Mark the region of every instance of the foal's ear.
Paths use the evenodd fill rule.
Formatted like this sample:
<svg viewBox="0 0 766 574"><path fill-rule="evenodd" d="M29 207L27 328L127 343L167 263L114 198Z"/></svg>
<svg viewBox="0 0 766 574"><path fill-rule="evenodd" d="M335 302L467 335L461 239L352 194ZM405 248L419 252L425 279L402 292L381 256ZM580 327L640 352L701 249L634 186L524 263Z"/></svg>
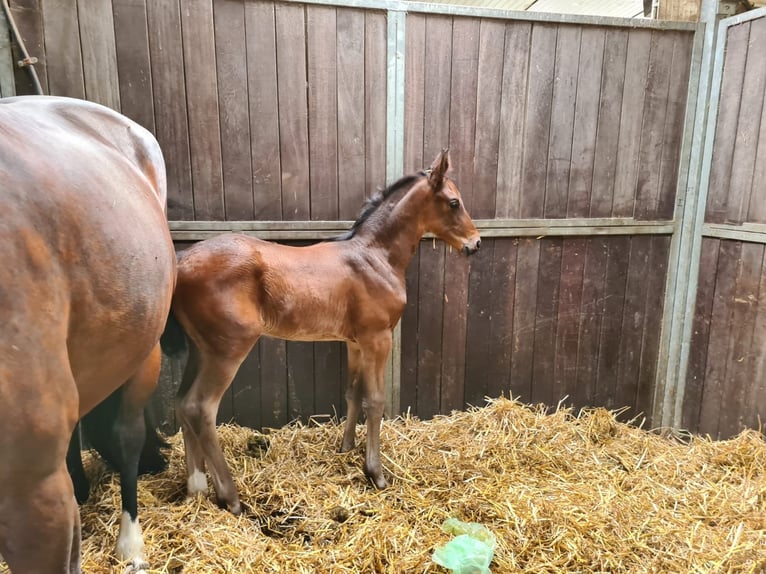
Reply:
<svg viewBox="0 0 766 574"><path fill-rule="evenodd" d="M428 178L430 187L435 191L439 190L442 186L444 177L450 166L449 154L449 150L446 148L441 151L432 164Z"/></svg>

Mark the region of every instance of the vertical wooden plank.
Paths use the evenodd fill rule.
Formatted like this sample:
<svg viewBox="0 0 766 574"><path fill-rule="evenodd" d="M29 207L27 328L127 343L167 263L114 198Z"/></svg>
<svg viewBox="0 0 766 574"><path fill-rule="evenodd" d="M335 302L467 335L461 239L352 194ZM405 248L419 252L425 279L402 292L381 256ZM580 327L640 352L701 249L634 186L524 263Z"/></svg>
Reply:
<svg viewBox="0 0 766 574"><path fill-rule="evenodd" d="M261 412L261 387L260 358L257 346L250 353L243 362L231 385L232 395L232 417L237 424L255 429L260 429L262 425Z"/></svg>
<svg viewBox="0 0 766 574"><path fill-rule="evenodd" d="M760 126L758 139L756 147L756 154L753 172L753 179L749 194L750 199L746 221L753 222L766 223L766 203L764 193L763 183L766 179L766 100L766 92L761 94L762 99L761 103L762 113L758 121ZM766 40L766 18L762 18L751 24L751 49L753 54L765 51L763 45Z"/></svg>
<svg viewBox="0 0 766 574"><path fill-rule="evenodd" d="M365 185L366 195L370 197L379 187L385 187L386 181L386 120L387 68L387 29L386 14L369 11L365 13L365 60L364 65L365 103L364 119L365 133Z"/></svg>
<svg viewBox="0 0 766 574"><path fill-rule="evenodd" d="M120 111L119 85L115 38L115 25L112 9L112 0L87 0L86 5L82 0L78 0L79 8L77 15L79 22L86 99L108 106L115 110Z"/></svg>
<svg viewBox="0 0 766 574"><path fill-rule="evenodd" d="M750 407L746 401L749 397L749 387L753 382L750 376L753 372L754 357L750 351L753 339L762 271L764 248L762 244L743 242L737 271L736 284L732 299L729 303L731 308L732 326L728 344L726 375L723 384L724 391L720 408L718 436L722 438L731 438L743 430L746 425L745 419Z"/></svg>
<svg viewBox="0 0 766 574"><path fill-rule="evenodd" d="M311 414L340 416L343 411L344 395L346 380L341 374L341 357L346 351L345 344L338 342L322 342L314 344L313 351L314 355L313 370L314 410Z"/></svg>
<svg viewBox="0 0 766 574"><path fill-rule="evenodd" d="M716 124L705 218L705 222L721 223L727 220L733 155L735 146L737 123L742 95L748 41L750 28L748 24L729 27L726 42L726 54L724 62L720 97Z"/></svg>
<svg viewBox="0 0 766 574"><path fill-rule="evenodd" d="M637 413L642 413L646 416L651 415L654 396L655 383L660 346L660 340L664 310L663 306L671 239L667 236L652 236L648 267L650 271L643 289L646 293L644 304L645 311L641 347L640 367L638 373L638 387L635 401Z"/></svg>
<svg viewBox="0 0 766 574"><path fill-rule="evenodd" d="M673 59L674 35L655 30L652 34L643 108L643 119L638 154L635 217L641 219L656 219L659 205L659 179L661 172L662 144L667 118L671 68Z"/></svg>
<svg viewBox="0 0 766 574"><path fill-rule="evenodd" d="M468 310L466 321L465 372L465 382L463 403L478 406L484 406L484 397L488 395L490 383L490 374L487 368L494 360L490 353L492 319L491 308L494 296L492 287L493 249L496 240L492 239L484 242L480 258L471 262L469 277ZM461 408L465 405L461 404L452 408ZM449 330L444 334L449 337Z"/></svg>
<svg viewBox="0 0 766 574"><path fill-rule="evenodd" d="M518 249L516 271L516 281L514 294L513 342L510 384L510 391L514 396L524 402L532 401L532 385L533 371L535 322L538 284L538 272L540 253L540 240L532 238L518 239Z"/></svg>
<svg viewBox="0 0 766 574"><path fill-rule="evenodd" d="M525 123L524 150L524 160L522 170L522 190L519 215L524 218L541 218L544 213L545 187L547 169L552 96L554 80L554 67L558 27L551 24L535 23L532 28L530 54L530 62Z"/></svg>
<svg viewBox="0 0 766 574"><path fill-rule="evenodd" d="M220 115L222 178L226 220L252 220L254 215L250 142L247 62L246 53L245 4L238 0L216 0L214 7L215 52L216 57L218 102Z"/></svg>
<svg viewBox="0 0 766 574"><path fill-rule="evenodd" d="M511 238L496 238L493 242L493 257L490 277L492 284L491 290L492 294L490 324L489 354L490 360L484 367L487 372L487 394L493 398L501 395L510 396L511 389L510 385L513 343L514 302L516 285L516 263L518 247L518 240ZM467 384L472 384L471 380L467 378Z"/></svg>
<svg viewBox="0 0 766 574"><path fill-rule="evenodd" d="M407 303L401 319L401 358L400 401L399 408L400 412L407 412L409 408L416 412L417 403L419 353L419 343L420 339L419 330L419 289L420 267L420 253L424 248L425 242L421 242L420 248L416 250L414 257L407 269L406 274Z"/></svg>
<svg viewBox="0 0 766 574"><path fill-rule="evenodd" d="M452 172L467 206L472 206L473 190L473 152L475 143L479 41L479 19L456 18L453 25L451 91L449 133ZM454 253L451 248L444 267L445 283L444 322L445 326L442 344L442 379L440 412L445 413L463 406L465 381L466 323L467 312L469 260Z"/></svg>
<svg viewBox="0 0 766 574"><path fill-rule="evenodd" d="M426 73L425 59L426 53L426 15L411 14L407 16L405 32L406 36L405 67L405 96L404 169L405 173L413 173L426 167L426 161L430 162L432 158L424 159L423 152L425 91L426 87L425 81ZM404 391L404 380L401 387Z"/></svg>
<svg viewBox="0 0 766 574"><path fill-rule="evenodd" d="M76 0L42 0L43 24L48 76L48 94L85 99L85 92L82 57L80 49L80 36Z"/></svg>
<svg viewBox="0 0 766 574"><path fill-rule="evenodd" d="M146 0L112 0L117 61L117 71L119 78L119 92L121 112L134 120L153 133L155 132L153 89L151 78L151 71Z"/></svg>
<svg viewBox="0 0 766 574"><path fill-rule="evenodd" d="M670 76L671 80L669 89L665 128L662 146L662 154L660 174L658 211L656 217L660 219L672 219L676 202L676 191L684 127L693 41L693 35L677 33L675 41Z"/></svg>
<svg viewBox="0 0 766 574"><path fill-rule="evenodd" d="M721 408L727 391L724 385L726 378L728 344L732 331L732 302L736 284L737 266L741 253L742 243L735 241L720 241L716 280L710 324L710 331L701 407L700 411L699 432L710 436L716 440L719 436L719 421Z"/></svg>
<svg viewBox="0 0 766 574"><path fill-rule="evenodd" d="M575 405L597 405L598 364L600 337L600 327L606 300L606 272L610 238L606 237L592 237L587 242L583 274L582 309L578 328L577 373L575 389L570 389L570 397Z"/></svg>
<svg viewBox="0 0 766 574"><path fill-rule="evenodd" d="M624 84L615 170L615 181L612 216L619 217L629 217L634 215L636 189L638 170L638 160L649 59L651 48L652 31L634 29L629 31Z"/></svg>
<svg viewBox="0 0 766 574"><path fill-rule="evenodd" d="M572 217L587 217L589 213L591 191L593 183L595 150L598 125L599 104L604 53L605 31L599 28L583 28L582 33L578 65L577 92L573 130L571 161L571 171L567 196L567 216ZM584 260L585 245L579 250Z"/></svg>
<svg viewBox="0 0 766 574"><path fill-rule="evenodd" d="M618 367L620 348L620 337L626 288L627 273L630 245L630 236L615 236L609 238L604 293L604 305L601 319L598 356L598 368L596 386L596 404L603 406L610 409L623 406L616 403L616 391L619 385L618 372Z"/></svg>
<svg viewBox="0 0 766 574"><path fill-rule="evenodd" d="M652 237L646 235L631 237L629 260L627 268L621 330L619 336L619 352L617 366L617 385L614 390L614 404L617 408L631 407L631 411L627 411L626 415L632 418L638 414L635 409L639 386L643 336L647 317L646 299L650 277L658 271L649 267Z"/></svg>
<svg viewBox="0 0 766 574"><path fill-rule="evenodd" d="M532 27L531 23L515 22L506 22L500 121L498 171L495 216L502 218L519 217L522 191L522 174L524 155L526 100L531 32Z"/></svg>
<svg viewBox="0 0 766 574"><path fill-rule="evenodd" d="M189 122L190 150L195 220L224 220L224 210L221 141L217 92L216 61L212 6L212 0L185 0L181 5L181 19L183 35L184 64L187 86L194 86L186 92Z"/></svg>
<svg viewBox="0 0 766 574"><path fill-rule="evenodd" d="M279 428L288 422L288 410L286 341L262 337L258 343L260 355L261 375L261 419L263 427Z"/></svg>
<svg viewBox="0 0 766 574"><path fill-rule="evenodd" d="M417 385L416 394L416 414L422 418L429 418L440 411L440 393L442 377L442 366L443 350L442 345L444 316L443 312L445 279L444 274L445 247L442 242L421 242L419 268L418 325L417 339L418 343Z"/></svg>
<svg viewBox="0 0 766 574"><path fill-rule="evenodd" d="M751 369L747 376L749 381L749 385L745 399L748 406L749 426L754 427L764 419L763 414L766 410L766 344L766 309L763 302L766 291L766 256L762 264L758 300L755 311L756 315L750 352L752 356Z"/></svg>
<svg viewBox="0 0 766 574"><path fill-rule="evenodd" d="M568 402L573 401L577 390L577 367L580 325L580 319L583 313L583 290L586 250L589 241L584 238L567 238L562 241L561 264L558 312L555 335L555 347L553 357L553 374L551 382L555 397L561 398L565 396L569 397ZM581 403L575 403L575 406L586 406Z"/></svg>
<svg viewBox="0 0 766 574"><path fill-rule="evenodd" d="M300 420L305 423L314 412L314 375L313 342L287 341L286 345L287 365L287 385L288 395L287 412L289 421Z"/></svg>
<svg viewBox="0 0 766 574"><path fill-rule="evenodd" d="M502 90L498 88L497 78L502 78L505 34L505 25L502 21L481 20L479 35L478 72L476 102L476 131L473 163L474 185L473 200L470 206L470 212L473 218L491 218L495 216L495 212L498 172L499 139Z"/></svg>
<svg viewBox="0 0 766 574"><path fill-rule="evenodd" d="M567 215L569 181L571 169L575 107L577 92L577 84L581 38L581 31L579 26L560 26L557 38L553 87L545 185L544 216L548 218L561 218Z"/></svg>
<svg viewBox="0 0 766 574"><path fill-rule="evenodd" d="M598 119L598 127L596 139L592 186L589 216L594 217L611 217L614 197L617 150L620 128L621 104L624 90L628 35L626 30L611 30L606 31Z"/></svg>
<svg viewBox="0 0 766 574"><path fill-rule="evenodd" d="M541 241L539 260L534 338L532 401L554 406L563 397L554 385L554 371L556 347L556 335L562 260L562 248L563 238L546 238Z"/></svg>
<svg viewBox="0 0 766 574"><path fill-rule="evenodd" d="M365 135L364 122L365 100L364 47L365 37L364 14L361 10L344 9L338 10L337 21L337 49L338 83L337 89L338 107L338 179L339 209L341 219L355 219L364 202L365 182Z"/></svg>
<svg viewBox="0 0 766 574"><path fill-rule="evenodd" d="M311 143L309 147L310 180L311 192L311 218L319 220L336 220L339 214L338 197L338 163L340 159L338 152L338 87L336 79L337 62L336 43L336 8L325 6L306 6L307 30L307 63L308 87L309 139Z"/></svg>
<svg viewBox="0 0 766 574"><path fill-rule="evenodd" d="M11 12L27 49L30 55L38 58L38 62L34 67L36 71L44 94L49 94L47 75L47 58L45 50L42 7L41 0L11 0L10 5ZM24 69L14 66L14 71L17 95L27 95L35 93L33 85L29 78L28 72ZM14 51L14 60L20 59L21 55Z"/></svg>
<svg viewBox="0 0 766 574"><path fill-rule="evenodd" d="M712 323L712 316L716 283L716 273L721 240L712 238L702 238L698 286L690 345L689 362L683 402L682 426L693 432L700 432L700 414L704 390L707 359L707 352L709 348Z"/></svg>
<svg viewBox="0 0 766 574"><path fill-rule="evenodd" d="M186 98L186 87L184 71L180 13L177 0L159 3L151 2L147 3L149 41L155 114L156 136L163 151L168 177L168 220L194 220L189 139L189 131Z"/></svg>
<svg viewBox="0 0 766 574"><path fill-rule="evenodd" d="M741 102L737 123L731 169L731 176L729 184L728 211L727 221L739 224L745 220L750 202L749 192L753 187L753 180L757 150L755 143L759 140L760 123L764 104L764 95L766 91L766 64L763 59L766 52L766 17L751 23L751 32L749 38L742 89ZM760 193L756 201L762 201L764 194ZM766 134L761 134L760 137L766 137ZM761 187L765 182L761 181Z"/></svg>
<svg viewBox="0 0 766 574"><path fill-rule="evenodd" d="M429 15L426 21L426 39L424 109L423 158L423 167L429 167L442 148L449 147L451 87L450 81L452 62L452 18L443 16Z"/></svg>
<svg viewBox="0 0 766 574"><path fill-rule="evenodd" d="M282 176L282 217L286 220L308 220L310 216L308 139L306 81L305 35L304 6L291 4L275 4L279 113L278 111Z"/></svg>
<svg viewBox="0 0 766 574"><path fill-rule="evenodd" d="M275 21L275 11L274 4L270 2L246 2L245 7L247 46L248 88L250 107L250 141L253 185L255 220L282 220L282 188L277 78L277 65Z"/></svg>

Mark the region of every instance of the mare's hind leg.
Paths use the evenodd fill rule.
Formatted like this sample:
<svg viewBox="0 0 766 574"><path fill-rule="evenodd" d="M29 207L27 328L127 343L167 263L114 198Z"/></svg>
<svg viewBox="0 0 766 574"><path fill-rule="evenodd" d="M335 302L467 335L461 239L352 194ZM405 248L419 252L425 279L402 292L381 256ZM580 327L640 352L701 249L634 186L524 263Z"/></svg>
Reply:
<svg viewBox="0 0 766 574"><path fill-rule="evenodd" d="M358 345L349 341L347 344L348 366L348 384L345 395L347 404L347 418L340 450L341 453L347 452L354 448L355 444L355 432L357 423L361 412L362 400L362 384L360 381L361 351Z"/></svg>
<svg viewBox="0 0 766 574"><path fill-rule="evenodd" d="M228 509L235 515L241 513L241 505L237 490L222 451L215 428L217 414L221 398L231 383L242 362L253 347L258 337L254 335L228 341L227 350L203 348L199 349L199 372L185 395L181 398L177 409L185 437L189 437L187 444L196 443L201 450L211 476L219 505ZM189 485L200 486L199 482L205 481L202 467L187 466Z"/></svg>
<svg viewBox="0 0 766 574"><path fill-rule="evenodd" d="M362 405L365 413L367 429L365 463L364 471L366 475L379 490L389 486L383 474L380 458L380 431L384 408L385 398L385 365L392 346L391 332L387 331L369 338L362 344L361 380L363 384L362 397Z"/></svg>
<svg viewBox="0 0 766 574"><path fill-rule="evenodd" d="M137 480L139 461L146 435L144 408L149 401L158 381L161 362L161 352L158 344L135 374L126 382L123 388L118 417L115 427L121 455L120 480L122 511L120 530L116 547L116 555L121 560L130 561L131 569L135 572L148 567L143 555L144 545L143 537L137 514Z"/></svg>

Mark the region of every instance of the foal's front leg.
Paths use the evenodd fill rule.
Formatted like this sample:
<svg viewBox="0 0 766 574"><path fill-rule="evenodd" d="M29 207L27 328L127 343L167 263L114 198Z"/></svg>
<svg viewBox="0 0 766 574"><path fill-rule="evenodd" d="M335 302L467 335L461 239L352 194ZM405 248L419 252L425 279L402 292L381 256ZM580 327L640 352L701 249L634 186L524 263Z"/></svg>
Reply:
<svg viewBox="0 0 766 574"><path fill-rule="evenodd" d="M366 417L367 431L365 461L364 471L366 475L378 489L384 489L389 485L383 475L382 466L380 459L380 432L385 400L385 365L391 350L392 344L391 332L387 331L373 337L362 346L361 381L363 385L362 390L362 404Z"/></svg>

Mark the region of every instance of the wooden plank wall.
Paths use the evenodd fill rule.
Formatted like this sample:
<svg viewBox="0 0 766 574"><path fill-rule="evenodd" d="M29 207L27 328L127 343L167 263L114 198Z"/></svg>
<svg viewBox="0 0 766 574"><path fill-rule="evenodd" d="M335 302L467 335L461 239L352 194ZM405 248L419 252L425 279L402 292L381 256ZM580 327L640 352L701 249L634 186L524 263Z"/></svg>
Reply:
<svg viewBox="0 0 766 574"><path fill-rule="evenodd" d="M702 248L698 291L683 414L683 426L718 438L726 438L739 433L744 427L759 428L766 417L766 271L763 244L715 238L704 238ZM766 69L762 58L766 48L766 17L728 27L726 48L705 218L705 222L735 224L766 223Z"/></svg>
<svg viewBox="0 0 766 574"><path fill-rule="evenodd" d="M428 164L441 147L450 146L458 183L473 218L531 218L630 217L653 220L672 219L692 40L689 33L410 14L407 18L405 171ZM481 252L468 260L448 251L441 243L424 242L408 273L409 302L402 326L402 406L423 417L450 411L501 393L554 406L565 397L576 406L632 407L626 416L649 412L657 356L669 237L618 236L586 238L485 238Z"/></svg>
<svg viewBox="0 0 766 574"><path fill-rule="evenodd" d="M123 111L155 133L165 152L169 178L169 218L175 220L354 220L364 198L384 182L386 163L386 13L368 10L256 0L98 0L79 23L74 14L87 0L10 0L31 48L39 58L42 84L51 93L96 99ZM455 176L474 219L626 217L652 221L672 219L692 41L691 32L410 14L406 21L405 172L426 168L441 147L450 146ZM554 405L565 396L576 405L630 406L630 414L648 410L654 377L669 236L484 239L482 251L470 260L449 252L442 243L423 242L408 272L409 303L402 321L401 409L425 417L504 393ZM339 343L310 344L263 340L248 358L223 402L219 418L253 426L278 426L296 417L344 411L345 350Z"/></svg>

